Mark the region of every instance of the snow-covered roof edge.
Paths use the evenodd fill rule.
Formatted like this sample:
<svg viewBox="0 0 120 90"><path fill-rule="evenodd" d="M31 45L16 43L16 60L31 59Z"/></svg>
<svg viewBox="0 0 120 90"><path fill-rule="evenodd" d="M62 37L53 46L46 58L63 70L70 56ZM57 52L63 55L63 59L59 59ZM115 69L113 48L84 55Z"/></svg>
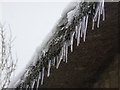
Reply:
<svg viewBox="0 0 120 90"><path fill-rule="evenodd" d="M66 9L62 15L61 19L59 20L57 24L53 29L53 30L50 35L46 40L42 47L38 47L34 56L31 61L28 65L25 71L22 73L20 79L13 83L15 84L10 86L17 88L38 88L41 83L42 86L45 75L44 77L44 75L45 69L48 73L47 76L48 78L50 74L50 70L51 66L55 66L58 69L61 62L62 61L67 63L68 46L69 47L70 45L71 51L72 53L73 49L73 43L74 37L77 41L77 45L78 47L80 43L80 39L86 40L86 35L88 23L89 18L93 18L92 21L93 22L92 29L94 29L94 23L97 22L97 26L99 29L100 16L103 15L103 20L105 20L104 1L105 0L99 0L99 2L77 2L71 7ZM36 83L36 87L35 85Z"/></svg>

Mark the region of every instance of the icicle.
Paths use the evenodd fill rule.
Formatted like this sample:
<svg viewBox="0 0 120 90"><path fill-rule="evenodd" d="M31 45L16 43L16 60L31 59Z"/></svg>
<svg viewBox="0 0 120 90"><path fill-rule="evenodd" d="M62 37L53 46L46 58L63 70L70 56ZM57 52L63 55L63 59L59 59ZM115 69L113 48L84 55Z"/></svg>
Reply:
<svg viewBox="0 0 120 90"><path fill-rule="evenodd" d="M66 51L66 43L65 41L63 48L63 60L65 63Z"/></svg>
<svg viewBox="0 0 120 90"><path fill-rule="evenodd" d="M98 16L97 28L99 28L100 20L100 11L99 9Z"/></svg>
<svg viewBox="0 0 120 90"><path fill-rule="evenodd" d="M60 59L57 64L56 69L58 69L61 62L63 58L63 47L60 53Z"/></svg>
<svg viewBox="0 0 120 90"><path fill-rule="evenodd" d="M54 56L52 63L53 66L55 66L55 58Z"/></svg>
<svg viewBox="0 0 120 90"><path fill-rule="evenodd" d="M83 41L85 42L86 37L86 33L88 24L88 15L86 16L85 25L84 36Z"/></svg>
<svg viewBox="0 0 120 90"><path fill-rule="evenodd" d="M27 85L26 90L29 88L29 85Z"/></svg>
<svg viewBox="0 0 120 90"><path fill-rule="evenodd" d="M84 15L82 22L82 26L81 29L82 27L81 32L81 37L83 37L85 26L85 17Z"/></svg>
<svg viewBox="0 0 120 90"><path fill-rule="evenodd" d="M48 69L47 77L51 76L50 75L51 64L51 60L49 60Z"/></svg>
<svg viewBox="0 0 120 90"><path fill-rule="evenodd" d="M101 10L100 11L102 16L103 12L103 2L101 2Z"/></svg>
<svg viewBox="0 0 120 90"><path fill-rule="evenodd" d="M78 26L76 26L75 29L75 37L77 40L78 34Z"/></svg>
<svg viewBox="0 0 120 90"><path fill-rule="evenodd" d="M80 37L81 25L81 21L79 27L78 31L77 42L77 46L79 46L80 42Z"/></svg>
<svg viewBox="0 0 120 90"><path fill-rule="evenodd" d="M66 62L67 63L68 56L67 58L68 52L68 46L66 42L66 50L65 48L66 52L65 50L66 54L65 57L66 55L66 60L65 58Z"/></svg>
<svg viewBox="0 0 120 90"><path fill-rule="evenodd" d="M97 21L97 17L99 10L99 5L96 10L94 18L93 18L95 22Z"/></svg>
<svg viewBox="0 0 120 90"><path fill-rule="evenodd" d="M94 30L95 22L93 18L92 26L92 30Z"/></svg>
<svg viewBox="0 0 120 90"><path fill-rule="evenodd" d="M105 13L104 4L104 0L103 1L102 9L103 13L103 22L105 19Z"/></svg>
<svg viewBox="0 0 120 90"><path fill-rule="evenodd" d="M33 90L35 83L35 78L32 83L32 87L31 87Z"/></svg>
<svg viewBox="0 0 120 90"><path fill-rule="evenodd" d="M39 72L39 74L37 82L37 88L39 88L39 84L41 77L41 72Z"/></svg>
<svg viewBox="0 0 120 90"><path fill-rule="evenodd" d="M74 36L75 32L73 32L73 34L71 36L71 52L73 52L73 44Z"/></svg>
<svg viewBox="0 0 120 90"><path fill-rule="evenodd" d="M44 75L44 71L45 67L43 67L42 70L42 74L41 81L41 85L43 85Z"/></svg>
<svg viewBox="0 0 120 90"><path fill-rule="evenodd" d="M97 28L99 28L100 21L100 17L102 8L102 2L100 1L98 8L98 17Z"/></svg>

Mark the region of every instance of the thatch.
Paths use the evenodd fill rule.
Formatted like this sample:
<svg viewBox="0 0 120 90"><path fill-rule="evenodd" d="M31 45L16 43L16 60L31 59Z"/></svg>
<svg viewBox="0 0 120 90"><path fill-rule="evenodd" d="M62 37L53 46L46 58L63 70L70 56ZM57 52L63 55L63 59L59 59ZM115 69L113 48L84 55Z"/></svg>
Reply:
<svg viewBox="0 0 120 90"><path fill-rule="evenodd" d="M105 6L106 12L106 21L104 22L100 22L100 28L95 28L95 30L91 30L92 26L91 24L92 24L90 20L87 33L87 39L85 43L82 40L79 47L76 47L76 40L74 40L74 44L75 43L72 49L75 52L70 53L70 49L69 48L68 60L69 60L67 64L62 63L58 70L55 69L55 67L51 67L51 72L52 72L49 78L45 78L45 83L41 86L39 87L70 87L90 87L94 84L93 83L97 81L99 76L101 75L104 70L109 64L113 60L117 48L117 44L118 36L117 37L118 30L118 26L117 19L118 12L116 12L117 8L118 8L117 3L106 3L106 8ZM23 79L17 87L18 88L24 88L29 87L30 89L32 84L33 86L33 82L35 79L35 77L38 77L39 72L43 72L44 69L48 70L49 64L49 63L48 59L44 58L41 59L44 61L45 61L45 63L40 61L42 60L38 58L37 62L34 66L30 66L28 69L29 74L27 74L28 76L24 78ZM62 46L59 47L52 45L55 46L49 50L50 49L46 49L51 52L52 51L58 51L54 53L45 53L45 55L49 55L49 60L51 60L53 56L58 54L59 55ZM78 21L80 18L79 14L77 17L73 19L72 24L67 28L65 29L75 30L75 27L78 23ZM66 24L65 21L63 24L56 28L56 29L60 30L65 28L62 27L66 26ZM54 39L57 34L55 33L51 40L51 41L54 40ZM36 81L35 80L34 85L35 89L37 85ZM46 76L47 73L45 71L44 75ZM64 16L62 20L65 20ZM71 35L71 33L67 32L70 33L66 35L70 35L69 34ZM68 36L67 39L71 38ZM95 15L91 15L92 17ZM59 42L63 42L65 41L61 41ZM41 69L41 65L43 65L42 67ZM59 33L60 34L64 32ZM48 41L47 45L49 43ZM91 6L93 5L92 3ZM30 73L29 71L30 69Z"/></svg>

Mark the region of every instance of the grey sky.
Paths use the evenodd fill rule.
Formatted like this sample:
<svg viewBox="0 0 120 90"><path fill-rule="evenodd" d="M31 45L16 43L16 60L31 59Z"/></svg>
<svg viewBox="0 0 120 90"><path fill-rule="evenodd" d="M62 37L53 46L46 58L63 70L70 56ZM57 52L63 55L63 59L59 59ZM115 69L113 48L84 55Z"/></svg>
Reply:
<svg viewBox="0 0 120 90"><path fill-rule="evenodd" d="M14 42L14 46L15 50L14 52L17 52L17 55L19 60L18 62L16 74L18 75L26 65L32 57L36 49L43 41L47 35L52 29L53 27L60 17L63 10L66 6L67 6L68 2L64 3L56 2L50 2L28 3L30 2L24 3L16 3L12 2L10 3L0 3L0 5L2 4L2 14L0 13L2 16L3 14L2 21L2 22L6 22L7 25L10 24L12 31L13 37L17 37L16 38Z"/></svg>

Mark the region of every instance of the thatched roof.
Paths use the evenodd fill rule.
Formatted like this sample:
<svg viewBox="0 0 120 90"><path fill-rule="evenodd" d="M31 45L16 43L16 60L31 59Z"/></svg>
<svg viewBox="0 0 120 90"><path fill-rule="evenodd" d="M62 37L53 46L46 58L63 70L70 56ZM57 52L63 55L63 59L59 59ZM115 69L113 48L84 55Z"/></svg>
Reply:
<svg viewBox="0 0 120 90"><path fill-rule="evenodd" d="M67 18L67 16L63 16L56 28L55 27L56 31L53 35L45 45L38 53L40 57L35 58L38 60L33 64L35 65L32 64L27 68L25 73L23 75L18 85L17 86L18 89L23 88L32 88L32 87L36 88L38 83L36 82L41 82L42 86L41 87L39 83L39 88L42 87L89 87L96 81L97 81L98 76L102 73L109 63L114 60L113 59L116 51L117 42L118 38L117 34L118 28L117 18L118 12L116 12L117 8L117 3L106 3L105 8L107 14L106 15L106 21L104 22L100 21L100 26L99 30L96 26L94 30L91 29L92 23L91 21L95 14L96 8L94 10L93 7L95 5L100 5L97 3L82 3L83 7L85 7L85 11L81 12L81 10L79 10L79 15L78 13L73 16L75 17L71 19L70 23L66 22ZM74 40L74 46L71 42L68 52L68 58L67 60L64 56L65 61L61 62L62 63L59 67L59 65L60 61L57 59L55 59L55 66L54 64L52 68L51 66L52 65L50 62L54 63L54 58L56 58L60 55L61 58L62 47L64 47L64 43L65 41L69 42L75 33L75 29L78 24L80 19L83 24L84 17L83 19L84 15L87 21L87 17L89 10L93 9L89 16L89 20L90 20L88 24L87 38L86 42L84 42L85 38L85 31L83 31L83 38L80 39L82 39L79 47L76 47L78 43L77 40ZM43 85L43 77L45 76L50 74L49 71L52 72L49 78L45 78L45 82ZM66 64L62 62L70 62ZM70 51L74 51L75 52L70 53ZM39 75L42 75L40 78L39 80ZM57 67L59 70L54 69ZM82 14L81 13L85 13L81 17ZM43 71L47 71L48 73L47 73ZM62 38L59 37L62 35ZM59 41L57 43L56 39L57 40ZM63 39L64 37L65 35L65 39ZM89 8L86 7L89 6ZM43 72L44 74L44 76L43 76Z"/></svg>

